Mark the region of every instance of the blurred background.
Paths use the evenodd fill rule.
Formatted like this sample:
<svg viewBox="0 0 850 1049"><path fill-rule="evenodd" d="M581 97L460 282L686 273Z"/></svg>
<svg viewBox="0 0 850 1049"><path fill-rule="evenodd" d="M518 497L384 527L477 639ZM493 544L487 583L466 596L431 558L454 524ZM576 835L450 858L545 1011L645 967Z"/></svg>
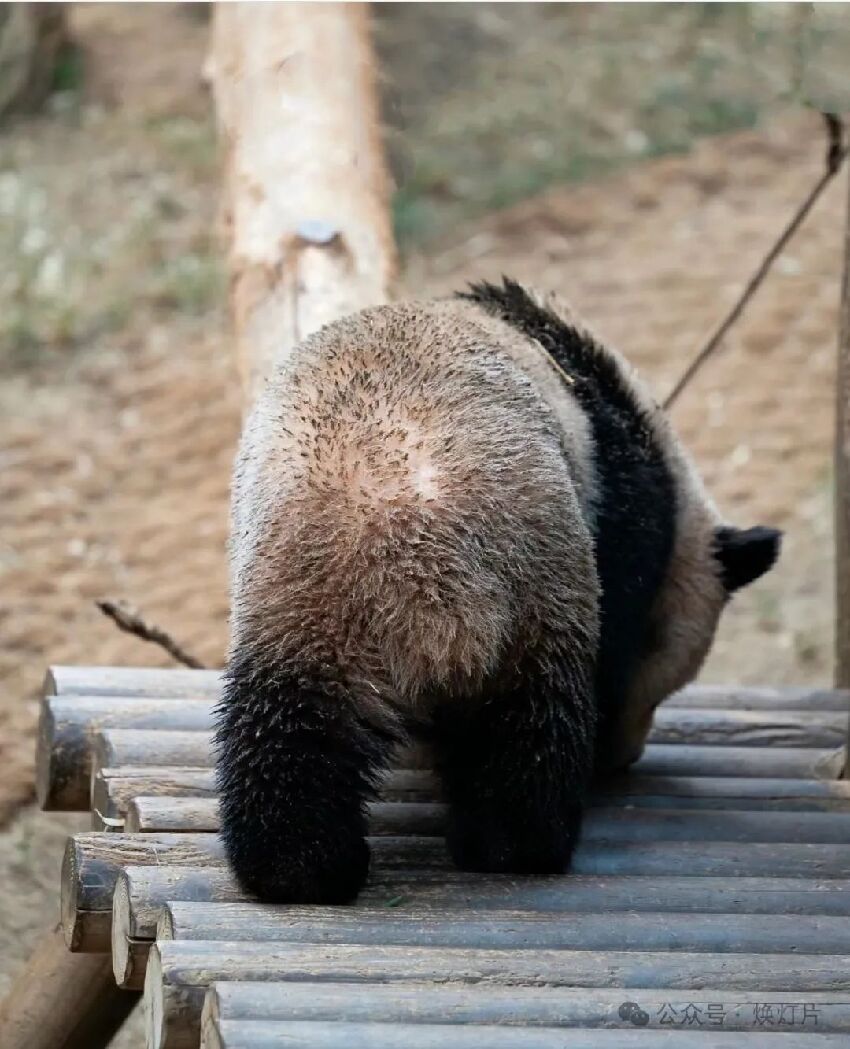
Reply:
<svg viewBox="0 0 850 1049"><path fill-rule="evenodd" d="M29 948L33 914L42 921L57 903L57 850L72 820L32 813L35 699L47 663L167 665L161 651L117 631L92 605L98 596L126 597L210 665L222 662L226 635L225 544L229 468L238 431L239 393L229 339L222 243L217 221L219 174L214 117L202 74L210 24L208 5L126 3L0 6L0 787L0 883L17 885L0 908L0 987ZM844 4L411 4L374 5L374 28L405 293L425 296L505 273L562 292L597 331L628 354L662 397L729 306L823 167L823 131L814 107L849 110L850 9ZM782 564L730 608L704 678L751 683L829 683L832 671L831 453L835 343L846 183L838 178L820 202L720 351L683 395L672 415L724 512L735 524L775 524L787 532Z"/></svg>

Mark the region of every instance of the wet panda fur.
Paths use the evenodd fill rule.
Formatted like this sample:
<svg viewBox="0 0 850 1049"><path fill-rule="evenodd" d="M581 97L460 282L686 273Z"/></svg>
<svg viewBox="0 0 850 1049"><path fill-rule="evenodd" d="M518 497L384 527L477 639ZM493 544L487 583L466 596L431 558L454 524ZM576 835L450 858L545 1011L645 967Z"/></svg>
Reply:
<svg viewBox="0 0 850 1049"><path fill-rule="evenodd" d="M585 796L593 774L624 766L640 755L656 704L695 676L710 646L721 610L732 593L770 568L778 554L779 533L769 528L736 529L723 522L666 419L621 356L598 343L563 303L506 280L502 285L480 284L451 299L377 307L330 325L307 339L277 371L246 423L233 483L231 644L217 735L222 834L233 869L244 888L269 901L342 903L355 898L369 871L365 810L397 746L413 737L429 743L449 811L448 846L459 867L535 875L564 871L578 837Z"/></svg>

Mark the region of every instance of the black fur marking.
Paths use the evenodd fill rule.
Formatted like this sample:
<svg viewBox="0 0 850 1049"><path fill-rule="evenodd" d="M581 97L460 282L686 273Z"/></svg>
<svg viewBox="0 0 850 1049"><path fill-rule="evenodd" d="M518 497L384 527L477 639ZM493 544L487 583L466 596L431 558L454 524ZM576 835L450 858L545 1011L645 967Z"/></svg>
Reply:
<svg viewBox="0 0 850 1049"><path fill-rule="evenodd" d="M451 701L436 710L434 721L434 750L449 810L447 843L456 865L466 870L534 875L564 873L578 838L585 795L592 768L595 714L592 696L592 657L585 672L553 665L524 672L515 688L472 702Z"/></svg>
<svg viewBox="0 0 850 1049"><path fill-rule="evenodd" d="M222 834L231 866L242 887L267 902L340 904L353 901L367 878L369 862L364 805L374 796L376 776L386 765L392 742L358 719L348 696L339 694L339 686L302 680L266 669L264 662L242 652L228 666L218 718L218 777Z"/></svg>
<svg viewBox="0 0 850 1049"><path fill-rule="evenodd" d="M605 747L604 722L613 717L624 698L629 681L646 647L650 608L667 571L675 539L676 519L676 496L674 480L648 418L622 376L617 363L585 333L579 331L538 303L517 283L504 277L502 287L487 283L476 284L459 297L475 303L540 344L575 383L566 387L575 397L591 423L595 451L598 494L594 535L601 590L601 635L597 675L597 699L603 720L598 738L600 751Z"/></svg>
<svg viewBox="0 0 850 1049"><path fill-rule="evenodd" d="M743 530L732 527L719 527L715 533L715 555L722 568L721 577L725 588L730 594L757 579L769 570L777 560L780 551L782 532L762 525Z"/></svg>

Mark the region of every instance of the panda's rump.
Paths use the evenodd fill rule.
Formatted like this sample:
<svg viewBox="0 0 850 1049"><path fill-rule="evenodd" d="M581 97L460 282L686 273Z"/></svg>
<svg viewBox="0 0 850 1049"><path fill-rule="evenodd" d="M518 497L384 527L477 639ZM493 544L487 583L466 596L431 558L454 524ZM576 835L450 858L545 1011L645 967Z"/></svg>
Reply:
<svg viewBox="0 0 850 1049"><path fill-rule="evenodd" d="M420 710L435 695L472 696L502 671L504 662L529 640L562 635L595 618L596 580L592 547L566 461L546 415L526 385L496 359L450 362L438 377L439 359L424 372L419 361L380 370L373 355L368 369L350 353L344 358L345 396L330 404L328 375L303 377L286 391L290 402L281 418L286 432L274 442L275 460L260 473L287 476L286 485L261 485L263 493L276 490L273 527L266 527L241 579L244 607L262 608L263 648L279 659L338 675L352 691L370 703Z"/></svg>

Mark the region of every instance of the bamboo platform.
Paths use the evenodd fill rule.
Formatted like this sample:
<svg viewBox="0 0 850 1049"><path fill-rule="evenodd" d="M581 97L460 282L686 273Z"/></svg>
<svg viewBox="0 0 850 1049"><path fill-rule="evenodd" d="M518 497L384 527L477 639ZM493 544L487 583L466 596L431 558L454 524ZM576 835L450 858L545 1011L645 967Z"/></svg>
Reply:
<svg viewBox="0 0 850 1049"><path fill-rule="evenodd" d="M451 868L440 836L444 812L432 774L402 753L371 813L373 876L356 907L265 907L243 896L227 868L218 832L211 736L219 679L215 672L56 667L47 676L38 747L38 796L45 810L91 811L94 830L69 838L62 871L61 908L64 937L71 952L110 959L116 985L129 995L144 988L147 1042L151 1049L261 1049L282 1046L343 1049L510 1049L667 1047L743 1049L850 1046L850 784L838 779L850 697L842 691L691 686L660 709L647 751L632 773L598 787L571 875L541 879L468 875Z"/></svg>

